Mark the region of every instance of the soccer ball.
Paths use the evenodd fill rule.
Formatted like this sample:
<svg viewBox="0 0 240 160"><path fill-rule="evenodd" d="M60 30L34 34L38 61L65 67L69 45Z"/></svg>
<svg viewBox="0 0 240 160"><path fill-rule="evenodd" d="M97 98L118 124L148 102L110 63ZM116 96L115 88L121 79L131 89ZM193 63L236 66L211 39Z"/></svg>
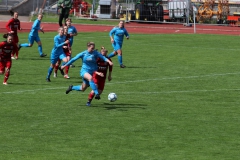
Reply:
<svg viewBox="0 0 240 160"><path fill-rule="evenodd" d="M117 95L114 93L110 93L108 96L108 100L111 102L113 102L117 100Z"/></svg>

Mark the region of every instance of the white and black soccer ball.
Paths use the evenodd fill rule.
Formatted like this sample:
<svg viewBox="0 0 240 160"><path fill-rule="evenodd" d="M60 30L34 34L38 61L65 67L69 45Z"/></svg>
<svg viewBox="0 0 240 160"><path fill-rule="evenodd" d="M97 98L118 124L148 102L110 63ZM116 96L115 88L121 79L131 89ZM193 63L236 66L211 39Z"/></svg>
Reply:
<svg viewBox="0 0 240 160"><path fill-rule="evenodd" d="M113 102L117 100L117 95L114 93L110 93L108 96L108 100L111 102Z"/></svg>

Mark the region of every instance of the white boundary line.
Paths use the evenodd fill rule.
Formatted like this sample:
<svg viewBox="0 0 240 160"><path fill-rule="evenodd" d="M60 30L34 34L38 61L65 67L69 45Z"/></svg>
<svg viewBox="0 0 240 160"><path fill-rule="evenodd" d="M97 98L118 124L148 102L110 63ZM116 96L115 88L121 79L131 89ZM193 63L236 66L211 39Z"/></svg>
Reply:
<svg viewBox="0 0 240 160"><path fill-rule="evenodd" d="M152 79L137 80L133 81L116 82L114 83L106 83L106 85L122 84L129 83L133 83L149 81L153 81L168 80L186 79L190 79L206 77L213 77L220 76L235 75L240 74L240 72L235 72L237 73L227 73L217 74L213 74L198 76L179 77L160 78ZM121 93L128 94L134 93L141 94L150 94L154 93L159 94L179 93L199 92L209 92L226 91L239 91L240 89L236 88L238 89L226 89L208 90L194 90L176 91L172 91L154 92L123 92ZM0 94L19 94L25 92L33 92L40 91L53 90L66 89L67 87L66 85L66 87L48 88L39 89L29 90L24 90L9 92L0 92Z"/></svg>

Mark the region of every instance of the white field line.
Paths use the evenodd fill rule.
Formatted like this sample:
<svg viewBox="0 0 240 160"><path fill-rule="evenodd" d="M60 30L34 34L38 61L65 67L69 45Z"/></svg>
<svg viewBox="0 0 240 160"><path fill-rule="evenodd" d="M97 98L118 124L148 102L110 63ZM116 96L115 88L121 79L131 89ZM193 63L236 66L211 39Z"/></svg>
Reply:
<svg viewBox="0 0 240 160"><path fill-rule="evenodd" d="M118 82L110 83L106 83L106 85L122 84L131 83L144 82L149 81L153 81L170 80L187 79L191 79L207 77L225 76L230 75L235 75L240 74L240 72L235 72L237 73L227 73L217 74L213 74L198 76L179 77L168 77L164 78L148 79L140 80L130 81ZM240 89L219 89L217 90L193 90L175 91L151 92L135 92L136 93L141 94L147 94L154 93L158 94L175 93L180 93L197 92L208 92L225 91L239 91ZM48 88L35 89L31 90L24 90L9 92L0 92L0 94L18 94L26 92L34 92L41 91L52 90L67 89L67 86L64 87ZM129 93L129 94L134 92L123 92L121 92L126 94Z"/></svg>

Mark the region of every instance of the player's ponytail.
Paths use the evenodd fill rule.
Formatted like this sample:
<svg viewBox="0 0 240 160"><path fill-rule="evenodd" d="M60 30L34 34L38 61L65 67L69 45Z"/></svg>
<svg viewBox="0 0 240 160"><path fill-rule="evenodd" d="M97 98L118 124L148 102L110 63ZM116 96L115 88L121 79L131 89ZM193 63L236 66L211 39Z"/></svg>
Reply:
<svg viewBox="0 0 240 160"><path fill-rule="evenodd" d="M5 33L7 34L3 34L3 38L7 39L10 35L12 37L14 36L10 33Z"/></svg>

